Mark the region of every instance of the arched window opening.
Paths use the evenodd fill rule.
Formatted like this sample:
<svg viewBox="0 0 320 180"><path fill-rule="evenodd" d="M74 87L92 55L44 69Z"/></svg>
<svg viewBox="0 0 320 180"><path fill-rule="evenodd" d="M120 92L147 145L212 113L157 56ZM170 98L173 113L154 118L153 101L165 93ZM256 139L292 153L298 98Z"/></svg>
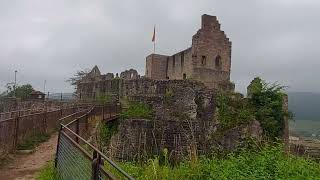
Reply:
<svg viewBox="0 0 320 180"><path fill-rule="evenodd" d="M186 74L184 73L183 75L183 79L186 79Z"/></svg>
<svg viewBox="0 0 320 180"><path fill-rule="evenodd" d="M215 67L217 68L221 68L221 57L222 56L218 55L215 60Z"/></svg>

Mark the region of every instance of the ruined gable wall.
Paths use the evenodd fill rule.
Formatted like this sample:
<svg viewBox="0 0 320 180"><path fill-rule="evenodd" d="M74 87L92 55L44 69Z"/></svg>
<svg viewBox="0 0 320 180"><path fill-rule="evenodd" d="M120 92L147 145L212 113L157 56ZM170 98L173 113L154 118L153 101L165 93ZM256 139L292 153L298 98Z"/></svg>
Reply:
<svg viewBox="0 0 320 180"><path fill-rule="evenodd" d="M193 70L193 79L199 80L203 82L211 88L215 82L224 81L230 81L231 59L231 43L223 31L220 30L220 24L215 16L203 15L202 18L202 27L198 31L193 37L192 42ZM216 64L216 60L219 55L221 58L220 63Z"/></svg>

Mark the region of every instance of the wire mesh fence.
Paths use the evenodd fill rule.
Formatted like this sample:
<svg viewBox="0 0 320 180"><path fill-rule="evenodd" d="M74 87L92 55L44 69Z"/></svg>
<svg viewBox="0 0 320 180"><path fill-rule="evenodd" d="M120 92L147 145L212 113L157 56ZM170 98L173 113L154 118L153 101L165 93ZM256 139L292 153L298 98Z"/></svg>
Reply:
<svg viewBox="0 0 320 180"><path fill-rule="evenodd" d="M82 180L91 179L91 166L92 158L85 155L83 153L75 144L65 133L61 133L59 139L59 149L57 153L57 160L56 169L58 173L57 174L57 179L61 180L70 179L77 179Z"/></svg>
<svg viewBox="0 0 320 180"><path fill-rule="evenodd" d="M119 108L110 107L105 108L99 107L92 108L86 113L81 116L76 117L76 118L68 123L61 124L61 128L59 132L59 137L55 164L56 168L57 178L62 180L77 179L83 180L90 179L95 180L118 179L134 179L124 171L94 146L87 141L89 134L88 123L94 116L99 115L102 117L106 116L111 119L114 117ZM112 117L111 114L115 114Z"/></svg>

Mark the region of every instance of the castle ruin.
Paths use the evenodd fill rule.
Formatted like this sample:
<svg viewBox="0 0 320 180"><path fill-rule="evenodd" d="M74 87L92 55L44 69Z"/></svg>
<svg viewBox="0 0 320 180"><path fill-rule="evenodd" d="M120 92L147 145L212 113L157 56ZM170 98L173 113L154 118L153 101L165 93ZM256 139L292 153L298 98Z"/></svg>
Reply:
<svg viewBox="0 0 320 180"><path fill-rule="evenodd" d="M211 89L218 89L226 91L234 91L234 84L230 82L231 62L231 42L224 32L220 30L220 25L216 17L204 14L202 17L201 27L198 31L192 38L192 43L191 47L175 54L171 56L156 54L151 54L146 57L146 63L145 76L140 77L137 71L133 69L128 70L121 73L120 76L109 73L102 75L97 66L94 67L90 73L89 73L78 82L77 89L77 94L80 99L95 99L100 94L110 93L113 94L123 94L121 90L125 89L125 80L148 79L156 81L185 80L202 82L207 87Z"/></svg>
<svg viewBox="0 0 320 180"><path fill-rule="evenodd" d="M192 43L191 47L175 54L171 56L156 54L149 55L146 59L146 69L145 76L148 78L160 80L169 79L169 80L176 79L190 79L202 82L207 86L211 88L215 88L219 89L220 84L228 84L231 86L235 86L230 82L231 60L231 42L224 32L220 30L220 25L216 17L204 14L202 17L201 27L198 31L192 38Z"/></svg>

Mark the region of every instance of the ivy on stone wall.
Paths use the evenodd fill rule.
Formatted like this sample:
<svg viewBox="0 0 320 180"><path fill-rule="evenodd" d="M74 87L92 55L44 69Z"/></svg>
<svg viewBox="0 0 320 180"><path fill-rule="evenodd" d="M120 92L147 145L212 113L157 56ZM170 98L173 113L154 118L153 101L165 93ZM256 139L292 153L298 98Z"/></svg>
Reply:
<svg viewBox="0 0 320 180"><path fill-rule="evenodd" d="M292 117L291 113L286 112L283 107L283 100L286 95L284 92L285 87L278 84L268 84L263 80L259 78L255 78L248 87L248 98L244 98L240 93L224 92L220 92L217 99L218 115L218 119L222 129L229 129L238 125L246 123L255 119L260 122L260 124L264 132L265 136L272 139L281 138L284 129L284 118L286 117L290 118Z"/></svg>
<svg viewBox="0 0 320 180"><path fill-rule="evenodd" d="M107 146L110 142L111 137L118 132L119 121L112 121L111 122L105 123L100 123L99 133L100 135L100 146L103 147Z"/></svg>
<svg viewBox="0 0 320 180"><path fill-rule="evenodd" d="M245 99L243 97L240 93L226 92L220 92L217 99L218 115L218 120L221 128L224 129L229 129L233 127L235 127L241 124L244 124L252 120L254 120L254 114L253 109L248 101Z"/></svg>

